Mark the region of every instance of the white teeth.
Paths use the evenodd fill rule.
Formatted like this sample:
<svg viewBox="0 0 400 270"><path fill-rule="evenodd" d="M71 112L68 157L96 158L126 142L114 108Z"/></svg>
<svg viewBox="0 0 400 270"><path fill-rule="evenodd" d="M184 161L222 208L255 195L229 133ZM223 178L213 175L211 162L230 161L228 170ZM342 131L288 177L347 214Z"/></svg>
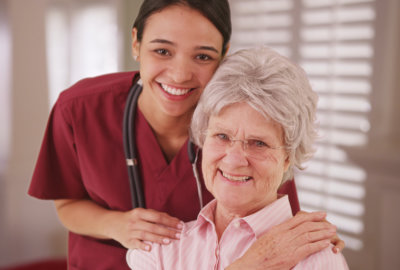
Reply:
<svg viewBox="0 0 400 270"><path fill-rule="evenodd" d="M178 96L187 94L190 90L190 88L186 89L178 89L171 87L167 85L161 84L161 87L168 93L173 95L177 95Z"/></svg>
<svg viewBox="0 0 400 270"><path fill-rule="evenodd" d="M226 178L232 181L245 182L251 178L248 176L244 176L240 177L229 175L224 172L222 172L222 175Z"/></svg>

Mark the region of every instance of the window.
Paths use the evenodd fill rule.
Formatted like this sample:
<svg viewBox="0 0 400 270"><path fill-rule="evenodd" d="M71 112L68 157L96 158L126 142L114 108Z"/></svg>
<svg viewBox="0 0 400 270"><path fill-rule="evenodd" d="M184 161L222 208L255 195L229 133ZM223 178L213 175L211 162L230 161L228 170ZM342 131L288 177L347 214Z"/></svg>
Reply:
<svg viewBox="0 0 400 270"><path fill-rule="evenodd" d="M4 171L6 164L7 156L9 153L11 122L10 102L11 98L10 82L11 78L11 39L7 10L7 1L0 1L0 72L1 76L0 83L0 121L1 125L0 132L0 181L2 181L1 177Z"/></svg>
<svg viewBox="0 0 400 270"><path fill-rule="evenodd" d="M302 208L307 211L324 210L328 212L328 219L338 227L340 236L346 243L346 247L353 250L363 249L362 235L365 228L363 222L366 172L349 161L344 148L350 146L365 145L368 140L370 103L371 83L373 71L372 65L374 36L375 5L374 0L278 0L253 0L249 1L231 0L233 24L232 50L264 44L278 51L298 63L306 70L312 86L319 96L318 117L321 138L316 145L317 151L313 159L308 162L306 171L296 173L296 181Z"/></svg>
<svg viewBox="0 0 400 270"><path fill-rule="evenodd" d="M60 92L82 78L86 77L99 75L118 71L120 63L120 35L118 31L118 0L108 0L96 1L90 0L82 1L74 0L70 1L56 0L51 2L47 15L46 22L48 61L49 87L50 91L50 106L54 103Z"/></svg>

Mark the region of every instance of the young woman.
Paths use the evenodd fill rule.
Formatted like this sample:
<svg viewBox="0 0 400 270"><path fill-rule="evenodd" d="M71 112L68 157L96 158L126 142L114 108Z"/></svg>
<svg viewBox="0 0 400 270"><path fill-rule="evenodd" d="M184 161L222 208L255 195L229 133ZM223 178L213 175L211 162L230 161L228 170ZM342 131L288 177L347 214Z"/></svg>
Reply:
<svg viewBox="0 0 400 270"><path fill-rule="evenodd" d="M193 111L205 86L211 78L228 48L231 31L230 15L228 2L224 0L144 0L132 31L133 53L140 63L140 75L136 72L117 73L82 80L61 94L51 113L46 132L28 194L38 198L54 200L60 220L69 231L69 244L68 261L69 269L128 269L125 259L126 248L150 250L151 246L142 241L156 242L163 244L179 239L182 222L196 219L200 208L197 198L197 188L187 153L188 129ZM122 131L123 114L130 86L140 78L144 87L139 97L135 120L135 141L137 149L140 175L147 209L137 208L132 210L129 183L123 148ZM308 232L321 232L320 221L324 218L315 213L295 216L282 233L304 235ZM306 256L322 248L320 239L304 239L298 246L305 251L300 256ZM203 187L203 200L206 204L212 197ZM264 248L267 257L274 252Z"/></svg>

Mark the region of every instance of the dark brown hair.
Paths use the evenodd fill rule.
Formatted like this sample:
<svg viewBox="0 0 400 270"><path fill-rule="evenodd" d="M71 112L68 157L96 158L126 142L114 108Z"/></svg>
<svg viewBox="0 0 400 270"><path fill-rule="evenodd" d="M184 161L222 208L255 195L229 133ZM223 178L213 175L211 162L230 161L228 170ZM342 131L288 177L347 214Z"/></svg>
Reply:
<svg viewBox="0 0 400 270"><path fill-rule="evenodd" d="M144 0L142 4L138 15L133 25L137 30L137 38L139 42L142 40L144 28L147 20L150 16L156 12L159 12L165 8L172 5L184 5L198 11L210 21L219 31L223 37L223 41L222 56L226 53L227 48L231 35L232 29L229 4L227 0Z"/></svg>

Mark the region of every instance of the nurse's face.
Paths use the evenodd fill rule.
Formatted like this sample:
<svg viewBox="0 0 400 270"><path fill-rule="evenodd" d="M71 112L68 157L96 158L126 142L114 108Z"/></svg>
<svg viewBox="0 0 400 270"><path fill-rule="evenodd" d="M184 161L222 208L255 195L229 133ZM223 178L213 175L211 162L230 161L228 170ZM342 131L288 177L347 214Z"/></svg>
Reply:
<svg viewBox="0 0 400 270"><path fill-rule="evenodd" d="M143 83L143 91L141 97L141 104L151 108L155 113L160 112L172 116L180 116L192 113L205 86L211 78L220 62L223 43L223 38L221 34L213 24L199 12L188 7L179 5L173 5L153 14L147 19L141 43L136 40L136 29L132 31L133 43L133 54L137 56L140 63L140 72Z"/></svg>
<svg viewBox="0 0 400 270"><path fill-rule="evenodd" d="M283 132L281 126L272 120L265 117L246 103L238 103L226 107L217 115L210 118L205 141L203 147L203 155L202 168L206 186L217 200L217 211L224 209L233 215L246 216L259 210L277 199L277 191L283 177L284 172L288 169L289 163L283 144ZM247 145L242 142L237 140L247 140Z"/></svg>

